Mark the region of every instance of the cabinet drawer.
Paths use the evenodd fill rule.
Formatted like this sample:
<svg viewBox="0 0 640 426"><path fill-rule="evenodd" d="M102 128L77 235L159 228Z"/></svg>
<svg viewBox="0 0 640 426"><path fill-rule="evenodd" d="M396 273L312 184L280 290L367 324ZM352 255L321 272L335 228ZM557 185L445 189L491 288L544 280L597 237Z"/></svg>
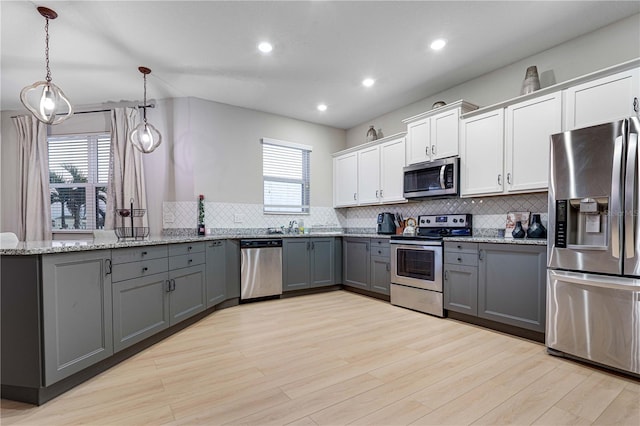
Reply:
<svg viewBox="0 0 640 426"><path fill-rule="evenodd" d="M189 254L194 253L204 252L205 248L205 242L191 242L193 243L169 244L169 256L174 256L185 255Z"/></svg>
<svg viewBox="0 0 640 426"><path fill-rule="evenodd" d="M125 263L167 257L167 245L158 245L156 246L136 247L117 249L112 250L112 263L115 264Z"/></svg>
<svg viewBox="0 0 640 426"><path fill-rule="evenodd" d="M193 266L205 263L205 252L198 252L200 253L195 253L178 256L173 256L169 257L169 269L171 270Z"/></svg>
<svg viewBox="0 0 640 426"><path fill-rule="evenodd" d="M466 242L444 242L444 250L446 254L447 252L454 253L462 253L466 252L468 253L472 252L477 253L478 249L478 243Z"/></svg>
<svg viewBox="0 0 640 426"><path fill-rule="evenodd" d="M113 265L113 273L112 280L116 282L145 276L168 271L168 261L166 257L155 259Z"/></svg>
<svg viewBox="0 0 640 426"><path fill-rule="evenodd" d="M444 264L454 264L472 266L478 266L478 253L465 253L461 252L455 253L449 253L445 252L444 259Z"/></svg>
<svg viewBox="0 0 640 426"><path fill-rule="evenodd" d="M382 257L384 257L388 259L390 258L390 249L388 245L382 247L375 245L372 244L371 249L371 256Z"/></svg>
<svg viewBox="0 0 640 426"><path fill-rule="evenodd" d="M389 247L390 241L390 239L386 238L371 238L371 243L372 247Z"/></svg>

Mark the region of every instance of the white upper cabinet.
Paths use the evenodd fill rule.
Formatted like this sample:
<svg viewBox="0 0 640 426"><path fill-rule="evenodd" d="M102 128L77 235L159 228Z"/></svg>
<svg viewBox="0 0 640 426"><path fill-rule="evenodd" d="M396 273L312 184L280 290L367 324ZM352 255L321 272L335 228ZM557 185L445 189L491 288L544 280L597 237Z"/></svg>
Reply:
<svg viewBox="0 0 640 426"><path fill-rule="evenodd" d="M505 160L506 183L505 192L516 192L548 190L548 171L550 140L551 135L562 131L561 123L562 101L560 91L506 107Z"/></svg>
<svg viewBox="0 0 640 426"><path fill-rule="evenodd" d="M464 119L462 126L461 149L461 196L470 196L542 191L547 190L548 186L549 141L552 134L561 132L561 92L556 92Z"/></svg>
<svg viewBox="0 0 640 426"><path fill-rule="evenodd" d="M400 202L407 202L403 195L404 189L404 176L403 169L405 165L405 138L399 138L380 145L380 194L381 202L385 203Z"/></svg>
<svg viewBox="0 0 640 426"><path fill-rule="evenodd" d="M334 207L344 207L357 205L357 194L358 188L357 184L358 174L358 156L357 152L351 152L335 157L334 162Z"/></svg>
<svg viewBox="0 0 640 426"><path fill-rule="evenodd" d="M630 117L635 114L634 104L640 96L640 68L635 68L629 70L570 87L564 91L564 130L570 130L600 124Z"/></svg>
<svg viewBox="0 0 640 426"><path fill-rule="evenodd" d="M461 128L461 151L460 155L461 173L461 196L468 196L494 194L499 194L503 192L503 160L504 138L504 109L497 109L463 120Z"/></svg>
<svg viewBox="0 0 640 426"><path fill-rule="evenodd" d="M458 101L451 104L403 120L407 125L407 164L414 164L459 155L459 137L460 115L473 110L478 107L463 101Z"/></svg>
<svg viewBox="0 0 640 426"><path fill-rule="evenodd" d="M338 153L334 158L334 207L343 207L407 202L403 195L403 170L406 158L404 133L385 138L365 145L356 149L351 149L344 153Z"/></svg>
<svg viewBox="0 0 640 426"><path fill-rule="evenodd" d="M375 204L380 202L380 146L377 145L358 151L358 204Z"/></svg>
<svg viewBox="0 0 640 426"><path fill-rule="evenodd" d="M407 164L413 164L428 161L431 159L430 154L430 118L423 118L423 119L407 124Z"/></svg>

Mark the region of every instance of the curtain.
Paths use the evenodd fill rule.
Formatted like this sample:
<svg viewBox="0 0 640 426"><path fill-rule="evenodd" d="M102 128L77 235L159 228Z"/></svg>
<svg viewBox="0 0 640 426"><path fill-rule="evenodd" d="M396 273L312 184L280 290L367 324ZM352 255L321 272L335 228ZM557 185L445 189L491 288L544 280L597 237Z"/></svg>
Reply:
<svg viewBox="0 0 640 426"><path fill-rule="evenodd" d="M18 225L18 237L21 241L48 240L52 239L51 228L51 208L49 182L47 137L47 126L31 116L24 115L12 118L18 134L19 154L19 193L18 208L19 212Z"/></svg>
<svg viewBox="0 0 640 426"><path fill-rule="evenodd" d="M142 153L133 147L128 136L131 130L138 124L139 116L137 108L114 108L111 113L111 154L108 185L107 186L107 209L105 221L105 229L112 229L123 226L130 226L130 217L124 220L116 213L116 209L128 209L132 199L135 209L146 209L146 193L142 157ZM135 226L148 226L147 213L143 217L135 219Z"/></svg>

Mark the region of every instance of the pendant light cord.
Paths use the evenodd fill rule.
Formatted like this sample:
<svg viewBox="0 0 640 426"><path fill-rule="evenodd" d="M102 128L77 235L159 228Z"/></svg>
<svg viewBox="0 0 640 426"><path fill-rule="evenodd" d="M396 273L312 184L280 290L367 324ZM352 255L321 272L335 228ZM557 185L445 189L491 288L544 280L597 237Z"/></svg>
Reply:
<svg viewBox="0 0 640 426"><path fill-rule="evenodd" d="M49 18L44 18L46 19L45 30L46 35L45 40L45 47L46 67L46 80L49 84L52 80L49 62Z"/></svg>
<svg viewBox="0 0 640 426"><path fill-rule="evenodd" d="M144 101L143 104L143 120L145 124L147 123L146 112L146 107L147 103L146 99L147 93L147 84L146 74L143 74L144 86L144 93L143 97Z"/></svg>

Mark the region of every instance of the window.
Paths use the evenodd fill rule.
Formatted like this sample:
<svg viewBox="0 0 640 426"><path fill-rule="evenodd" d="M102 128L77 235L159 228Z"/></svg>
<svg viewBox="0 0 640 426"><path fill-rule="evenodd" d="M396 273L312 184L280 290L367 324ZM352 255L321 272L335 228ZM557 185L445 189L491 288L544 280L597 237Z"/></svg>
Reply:
<svg viewBox="0 0 640 426"><path fill-rule="evenodd" d="M88 134L83 135L48 136L48 144L52 230L87 230L100 229L104 228L106 209L106 188L108 177L110 154L110 134Z"/></svg>
<svg viewBox="0 0 640 426"><path fill-rule="evenodd" d="M263 138L263 170L264 192L264 213L309 213L310 187L310 157L311 147L273 139Z"/></svg>

